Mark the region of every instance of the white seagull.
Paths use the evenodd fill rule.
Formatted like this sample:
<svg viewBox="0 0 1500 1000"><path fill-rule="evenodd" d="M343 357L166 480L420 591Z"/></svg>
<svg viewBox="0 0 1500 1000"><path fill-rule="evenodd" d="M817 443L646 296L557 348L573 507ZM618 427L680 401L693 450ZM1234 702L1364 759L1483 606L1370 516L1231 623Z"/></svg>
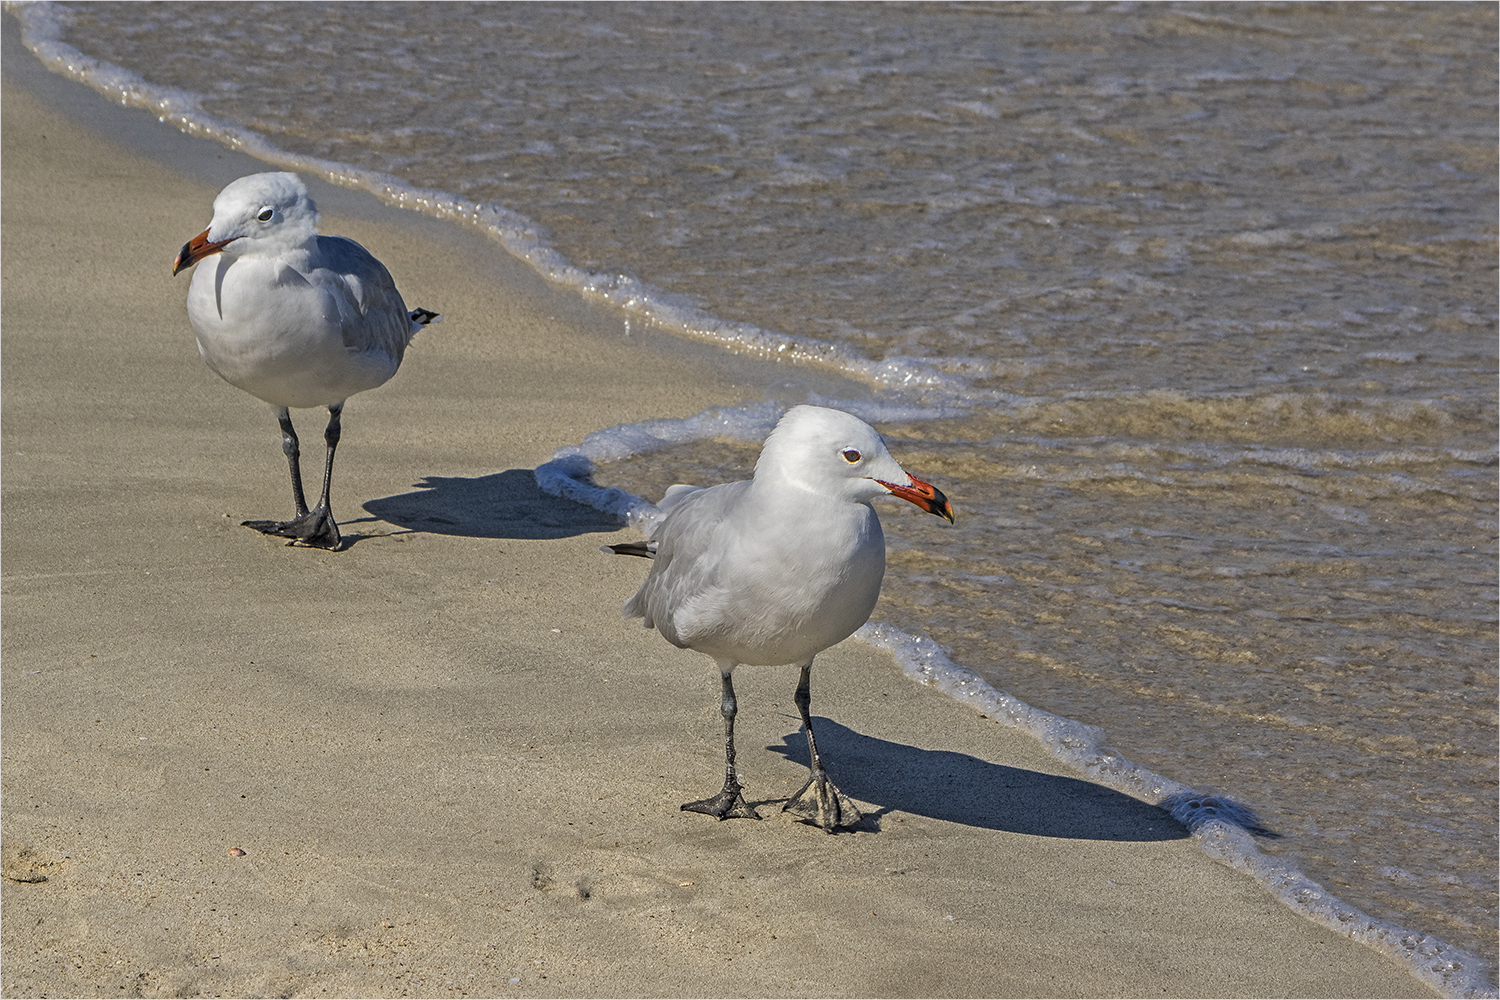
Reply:
<svg viewBox="0 0 1500 1000"><path fill-rule="evenodd" d="M655 560L641 589L622 609L627 617L641 617L676 647L694 649L715 658L720 668L726 761L724 788L714 796L680 807L719 818L760 818L743 797L735 766L733 669L738 665L797 665L801 672L794 697L805 728L810 756L810 779L782 808L829 831L859 822L860 810L829 781L817 751L810 714L810 667L816 654L846 638L866 622L878 599L885 563L884 535L870 500L891 494L952 522L954 510L941 491L903 471L873 427L840 410L802 405L789 409L766 440L752 479L711 487L671 486L659 507L667 513L648 542L607 546L616 553L648 556Z"/></svg>
<svg viewBox="0 0 1500 1000"><path fill-rule="evenodd" d="M210 226L183 246L173 264L173 275L215 254L214 265L195 270L187 296L188 313L202 357L211 369L231 384L269 403L276 410L292 480L295 515L290 521L244 521L244 526L334 551L342 540L329 506L331 473L344 402L350 395L379 386L395 375L409 341L422 327L442 318L427 309L408 311L386 267L356 242L342 237L317 235L319 215L302 182L294 173L262 173L243 177L226 186L215 199ZM318 506L308 510L301 481L298 440L288 409L327 406L330 416L325 433L326 455L322 493Z"/></svg>

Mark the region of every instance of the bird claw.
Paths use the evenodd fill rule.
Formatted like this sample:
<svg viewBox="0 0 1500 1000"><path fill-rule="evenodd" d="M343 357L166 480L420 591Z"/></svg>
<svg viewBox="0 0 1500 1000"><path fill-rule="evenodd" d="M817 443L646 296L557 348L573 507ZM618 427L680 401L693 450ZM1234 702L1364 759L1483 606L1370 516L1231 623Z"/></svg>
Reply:
<svg viewBox="0 0 1500 1000"><path fill-rule="evenodd" d="M808 782L783 805L783 812L789 812L803 821L817 825L828 833L839 827L851 827L861 820L862 814L852 801L833 784L825 774L815 774L809 778Z"/></svg>
<svg viewBox="0 0 1500 1000"><path fill-rule="evenodd" d="M266 520L249 520L242 522L243 526L252 528L266 534L289 538L308 546L336 551L341 543L341 536L336 522L327 509L320 506L289 521L281 522Z"/></svg>
<svg viewBox="0 0 1500 1000"><path fill-rule="evenodd" d="M712 816L720 820L739 818L761 819L758 814L744 799L739 788L731 785L727 785L718 794L710 798L683 804L680 808L684 811L692 811Z"/></svg>

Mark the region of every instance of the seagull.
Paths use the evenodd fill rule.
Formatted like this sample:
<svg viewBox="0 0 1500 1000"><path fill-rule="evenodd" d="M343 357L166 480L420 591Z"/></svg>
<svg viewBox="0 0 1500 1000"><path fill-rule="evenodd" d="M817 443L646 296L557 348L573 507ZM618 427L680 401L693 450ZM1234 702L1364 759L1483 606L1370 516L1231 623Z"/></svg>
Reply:
<svg viewBox="0 0 1500 1000"><path fill-rule="evenodd" d="M766 440L752 479L709 487L672 486L658 506L666 513L648 541L605 546L615 553L651 557L654 562L640 591L623 606L625 617L638 617L676 647L693 649L715 658L720 671L726 763L724 788L715 795L680 807L719 818L761 818L745 800L735 767L734 722L737 706L731 675L737 664L798 666L800 675L795 695L810 753L810 778L782 809L829 832L858 823L862 813L828 778L816 746L810 714L810 669L815 655L849 636L866 622L879 596L885 562L884 535L870 500L891 494L952 522L954 509L941 491L901 469L874 428L857 418L835 409L800 404L786 413Z"/></svg>
<svg viewBox="0 0 1500 1000"><path fill-rule="evenodd" d="M397 372L407 345L421 328L442 318L426 308L408 311L386 267L354 240L317 234L319 214L302 181L292 172L250 174L227 185L214 200L210 226L183 246L173 263L173 276L212 256L215 261L194 271L187 297L188 314L203 361L227 382L270 404L276 413L290 470L296 516L287 521L250 520L243 525L314 547L337 550L342 540L329 504L332 466L341 430L341 411L348 396L382 385ZM322 493L317 508L308 509L301 480L299 443L288 409L327 406L330 418L325 431L326 453Z"/></svg>

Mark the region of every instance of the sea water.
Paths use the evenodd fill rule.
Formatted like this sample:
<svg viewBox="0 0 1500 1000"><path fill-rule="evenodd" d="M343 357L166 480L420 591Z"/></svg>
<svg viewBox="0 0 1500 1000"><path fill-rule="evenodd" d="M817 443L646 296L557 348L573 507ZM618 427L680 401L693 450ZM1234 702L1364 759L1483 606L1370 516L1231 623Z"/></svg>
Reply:
<svg viewBox="0 0 1500 1000"><path fill-rule="evenodd" d="M812 398L878 422L899 461L946 491L960 513L955 526L884 504L890 568L868 640L892 648L910 672L1041 738L1092 775L1173 807L1190 827L1217 816L1203 843L1306 911L1404 957L1447 992L1486 991L1488 972L1441 941L1496 962L1496 8L1492 5L1122 5L120 4L14 8L47 63L172 123L432 212L482 222L547 275L619 306L623 336L649 325L775 364L767 395L681 421L611 429L562 446L551 485L649 524L650 505L673 481L707 483L748 476L761 438L786 404ZM861 387L838 399L819 395L812 374L833 370Z"/></svg>

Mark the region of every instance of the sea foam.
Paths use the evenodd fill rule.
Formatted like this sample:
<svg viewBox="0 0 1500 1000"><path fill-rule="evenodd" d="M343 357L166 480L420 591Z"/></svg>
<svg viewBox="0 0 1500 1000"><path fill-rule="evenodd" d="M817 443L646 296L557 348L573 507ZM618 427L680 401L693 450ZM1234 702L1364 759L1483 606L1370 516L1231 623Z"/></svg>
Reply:
<svg viewBox="0 0 1500 1000"><path fill-rule="evenodd" d="M1168 811L1211 857L1252 877L1293 911L1407 965L1417 977L1447 997L1492 997L1500 995L1486 977L1488 968L1482 958L1438 939L1377 919L1348 904L1283 861L1260 852L1253 837L1267 834L1251 809L1231 799L1199 791L1132 762L1108 746L1103 729L1046 712L992 686L974 670L951 659L943 647L927 635L872 620L855 633L852 638L888 652L911 680L934 688L1000 724L1029 734L1056 759L1100 784ZM663 515L651 502L620 489L599 487L591 481L597 462L616 461L679 444L719 437L748 441L763 440L784 410L777 404L766 403L739 408L712 408L688 418L618 425L590 435L580 444L559 449L551 460L534 470L540 489L615 515L648 534ZM861 417L878 421L879 407L871 405Z"/></svg>

